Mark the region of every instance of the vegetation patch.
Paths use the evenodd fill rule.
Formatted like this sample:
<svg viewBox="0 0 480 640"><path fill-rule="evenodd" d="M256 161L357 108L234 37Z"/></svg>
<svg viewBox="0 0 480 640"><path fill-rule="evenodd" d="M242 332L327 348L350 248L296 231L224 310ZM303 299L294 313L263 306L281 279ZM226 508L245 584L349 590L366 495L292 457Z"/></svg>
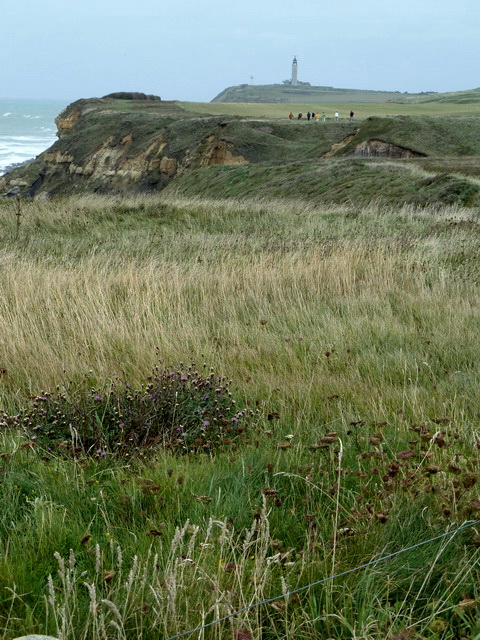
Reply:
<svg viewBox="0 0 480 640"><path fill-rule="evenodd" d="M136 100L160 101L161 99L158 95L147 94L140 92L114 92L103 97L107 99Z"/></svg>
<svg viewBox="0 0 480 640"><path fill-rule="evenodd" d="M239 409L230 389L230 383L220 376L216 376L212 370L208 373L204 364L201 374L192 363L188 368L169 370L157 366L144 385L135 389L127 382L118 381L105 390L91 387L92 379L84 378L80 386L72 384L53 393L45 392L35 397L31 408L13 417L4 416L4 423L27 433L28 445L75 456L93 456L102 457L112 453L123 456L161 446L174 452L207 451L226 445L236 445L251 424L255 413L251 410Z"/></svg>
<svg viewBox="0 0 480 640"><path fill-rule="evenodd" d="M265 197L307 201L319 205L323 203L366 205L373 202L402 206L407 203L422 207L439 204L456 204L468 207L476 207L480 202L480 184L458 175L450 175L445 172L438 174L418 171L416 160L407 161L383 162L379 159L343 159L327 158L315 161L291 163L287 165L264 164L235 167L211 167L180 176L166 188L168 195L197 196L216 198L244 198Z"/></svg>

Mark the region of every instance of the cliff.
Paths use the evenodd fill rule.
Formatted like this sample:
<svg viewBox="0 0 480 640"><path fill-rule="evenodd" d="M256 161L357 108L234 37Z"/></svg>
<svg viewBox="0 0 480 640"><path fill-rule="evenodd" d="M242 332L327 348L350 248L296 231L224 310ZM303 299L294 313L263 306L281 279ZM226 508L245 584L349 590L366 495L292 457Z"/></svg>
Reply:
<svg viewBox="0 0 480 640"><path fill-rule="evenodd" d="M45 197L83 193L145 193L159 191L193 173L200 189L202 179L209 180L207 172L198 171L217 165L270 165L279 174L292 172L292 166L323 159L327 163L331 157L397 158L401 159L448 156L472 156L480 154L480 120L474 117L462 118L396 117L368 118L359 122L345 120L314 123L291 121L286 118L277 120L201 114L190 111L180 103L161 100L154 96L121 93L99 98L78 100L67 107L56 119L58 140L50 148L28 164L12 171L0 179L0 194L11 196Z"/></svg>
<svg viewBox="0 0 480 640"><path fill-rule="evenodd" d="M191 170L214 165L235 165L253 162L297 160L310 153L318 144L313 127L293 127L290 121L273 123L230 116L207 116L190 112L178 103L151 99L119 99L115 95L102 98L78 100L67 107L56 119L58 140L47 150L26 166L16 169L0 179L0 191L32 197L88 192L114 193L159 191L174 179ZM334 135L340 140L345 134L346 127L338 127ZM329 134L324 137L325 151L331 143Z"/></svg>
<svg viewBox="0 0 480 640"><path fill-rule="evenodd" d="M197 117L184 111L173 102L119 99L114 96L99 99L79 100L68 106L56 119L58 141L31 163L5 176L5 186L16 186L27 196L51 195L83 191L100 192L146 191L163 188L176 175L192 166L196 168L209 161L243 162L241 155L231 152L228 144L212 133L219 129L220 118Z"/></svg>

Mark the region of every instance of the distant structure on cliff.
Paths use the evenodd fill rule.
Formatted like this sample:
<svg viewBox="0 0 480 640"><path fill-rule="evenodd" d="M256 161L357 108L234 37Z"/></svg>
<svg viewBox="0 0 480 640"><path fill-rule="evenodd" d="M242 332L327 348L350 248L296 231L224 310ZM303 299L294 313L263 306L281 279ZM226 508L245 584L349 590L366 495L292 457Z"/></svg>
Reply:
<svg viewBox="0 0 480 640"><path fill-rule="evenodd" d="M294 56L292 63L291 80L283 80L283 84L289 85L294 87L301 86L311 86L310 82L302 82L298 80L298 62L296 56Z"/></svg>
<svg viewBox="0 0 480 640"><path fill-rule="evenodd" d="M298 84L298 64L296 56L294 56L292 63L291 84L293 86L297 86Z"/></svg>

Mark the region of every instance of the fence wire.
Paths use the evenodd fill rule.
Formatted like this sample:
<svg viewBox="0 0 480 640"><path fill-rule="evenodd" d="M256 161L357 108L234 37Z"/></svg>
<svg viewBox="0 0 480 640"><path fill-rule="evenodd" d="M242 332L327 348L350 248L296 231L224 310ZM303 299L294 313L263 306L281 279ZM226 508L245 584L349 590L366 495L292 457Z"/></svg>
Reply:
<svg viewBox="0 0 480 640"><path fill-rule="evenodd" d="M459 532L466 529L480 524L480 520L476 520L465 524L457 528L395 552L382 556L381 557L340 573L330 576L279 595L262 601L253 603L238 610L213 621L173 636L168 637L164 640L175 640L200 631L236 616L249 610L281 600L311 588L369 567L386 560L449 536L453 536Z"/></svg>

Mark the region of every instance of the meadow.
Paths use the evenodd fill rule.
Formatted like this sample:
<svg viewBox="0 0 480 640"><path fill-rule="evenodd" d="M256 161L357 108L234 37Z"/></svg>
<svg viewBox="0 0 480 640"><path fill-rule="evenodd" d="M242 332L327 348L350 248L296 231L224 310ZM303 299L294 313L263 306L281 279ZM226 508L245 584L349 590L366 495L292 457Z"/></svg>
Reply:
<svg viewBox="0 0 480 640"><path fill-rule="evenodd" d="M143 197L82 197L44 201L0 201L0 321L3 327L0 356L0 484L0 636L8 640L24 633L50 633L64 640L173 638L242 609L242 613L184 637L240 640L338 638L391 640L480 638L480 502L478 474L480 452L479 225L477 209L452 206L325 204L298 200L185 198L163 195ZM310 585L474 522L461 531L322 584ZM152 420L152 406L157 400L165 418ZM152 439L137 438L147 423Z"/></svg>
<svg viewBox="0 0 480 640"><path fill-rule="evenodd" d="M191 112L218 115L238 115L246 117L277 118L286 119L291 111L296 117L299 112L303 112L304 125L307 126L306 114L313 111L320 113L325 112L327 118L333 120L335 114L338 110L341 120L348 120L350 111L353 110L357 121L373 116L383 116L387 117L400 116L479 116L479 104L474 102L469 103L425 102L407 104L403 103L356 103L353 98L351 103L341 101L332 103L312 102L290 103L229 103L225 102L209 103L179 102L178 105Z"/></svg>

